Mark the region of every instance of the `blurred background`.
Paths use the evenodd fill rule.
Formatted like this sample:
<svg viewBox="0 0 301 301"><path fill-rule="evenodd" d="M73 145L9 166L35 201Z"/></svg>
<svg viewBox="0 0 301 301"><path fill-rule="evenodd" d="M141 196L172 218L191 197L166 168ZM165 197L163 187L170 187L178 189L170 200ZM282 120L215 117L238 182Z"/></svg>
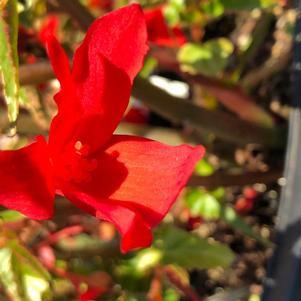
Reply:
<svg viewBox="0 0 301 301"><path fill-rule="evenodd" d="M122 255L119 250L119 236L112 225L84 214L63 198L58 201L54 220L41 222L30 220L16 212L1 208L0 214L0 300L25 301L63 300L172 301L234 301L238 300L259 301L267 271L267 262L273 253L275 236L275 223L281 186L286 183L283 173L288 121L291 99L291 77L292 45L296 12L288 0L141 0L147 24L150 49L141 72L135 80L130 103L117 132L147 137L172 145L186 143L194 145L203 144L207 150L205 158L198 162L193 175L169 214L156 230L153 245L149 248ZM53 97L60 85L54 78L44 47L45 37L50 33L55 34L71 58L93 19L127 4L127 0L47 0L1 0L0 4L3 20L7 23L13 42L7 42L5 28L0 26L0 54L2 70L2 91L0 117L0 149L16 149L27 144L38 134L47 135L51 118L57 113ZM18 85L17 70L19 78L19 113L17 100L7 97L10 85Z"/></svg>

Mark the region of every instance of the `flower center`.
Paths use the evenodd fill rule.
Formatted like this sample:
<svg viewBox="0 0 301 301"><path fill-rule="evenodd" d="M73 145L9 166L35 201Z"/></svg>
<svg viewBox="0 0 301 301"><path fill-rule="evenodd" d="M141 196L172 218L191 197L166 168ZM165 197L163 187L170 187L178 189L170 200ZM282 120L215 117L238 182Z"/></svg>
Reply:
<svg viewBox="0 0 301 301"><path fill-rule="evenodd" d="M77 183L88 182L93 178L91 174L97 167L97 160L90 157L90 147L88 144L84 144L80 141L77 141L71 149L67 153L62 159L60 163L59 174L59 178L63 179L63 180Z"/></svg>

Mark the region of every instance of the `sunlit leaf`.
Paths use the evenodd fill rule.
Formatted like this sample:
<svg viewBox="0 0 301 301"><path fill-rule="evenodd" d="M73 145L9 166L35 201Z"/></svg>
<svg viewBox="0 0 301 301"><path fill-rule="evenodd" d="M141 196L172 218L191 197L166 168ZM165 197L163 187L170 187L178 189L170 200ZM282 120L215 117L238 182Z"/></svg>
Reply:
<svg viewBox="0 0 301 301"><path fill-rule="evenodd" d="M24 215L16 211L12 210L3 210L5 211L0 211L0 222L15 222L24 219Z"/></svg>
<svg viewBox="0 0 301 301"><path fill-rule="evenodd" d="M165 17L167 22L170 26L174 26L180 23L181 19L181 14L185 9L185 1L183 0L170 0L166 3L168 4L164 6L163 11Z"/></svg>
<svg viewBox="0 0 301 301"><path fill-rule="evenodd" d="M94 250L99 248L103 245L106 244L99 240L95 239L88 235L84 234L80 234L75 236L71 238L67 238L58 242L57 247L65 251L74 251L79 252L83 250Z"/></svg>
<svg viewBox="0 0 301 301"><path fill-rule="evenodd" d="M3 86L3 92L8 109L8 115L10 122L16 121L18 113L18 105L19 91L18 76L17 69L15 64L13 51L10 44L10 40L7 29L7 25L0 15L0 68L1 82Z"/></svg>
<svg viewBox="0 0 301 301"><path fill-rule="evenodd" d="M162 251L162 264L175 264L185 268L198 268L203 269L217 267L228 267L234 259L234 253L226 246L219 243L211 242L194 234L185 231L181 229L169 226L162 226L158 232L158 239L155 244L158 249Z"/></svg>
<svg viewBox="0 0 301 301"><path fill-rule="evenodd" d="M195 170L198 175L203 176L209 176L213 174L215 170L213 166L209 163L208 162L206 159L201 159L197 164Z"/></svg>
<svg viewBox="0 0 301 301"><path fill-rule="evenodd" d="M178 59L181 65L181 68L185 71L195 73L201 73L210 76L215 76L223 70L227 66L229 58L233 51L233 45L228 39L224 38L219 38L217 39L211 40L202 44L198 44L188 43L183 46L180 50L178 54Z"/></svg>
<svg viewBox="0 0 301 301"><path fill-rule="evenodd" d="M152 57L147 57L147 58L144 63L142 70L140 71L140 75L145 78L146 78L151 75L152 71L153 72L157 65L157 60Z"/></svg>
<svg viewBox="0 0 301 301"><path fill-rule="evenodd" d="M165 290L163 296L163 300L166 301L179 301L180 299L181 298L179 293L175 290L171 288L169 288Z"/></svg>
<svg viewBox="0 0 301 301"><path fill-rule="evenodd" d="M18 274L15 268L13 260L13 253L11 249L5 247L0 249L0 281L4 287L5 290L7 294L12 300L17 301L22 301L22 294L19 287L18 282L17 274Z"/></svg>
<svg viewBox="0 0 301 301"><path fill-rule="evenodd" d="M180 15L179 11L175 6L171 5L167 5L164 9L164 15L169 25L170 24L172 26L180 23L181 18Z"/></svg>
<svg viewBox="0 0 301 301"><path fill-rule="evenodd" d="M221 2L221 0L213 0L211 1L206 1L201 3L201 7L203 11L207 14L212 17L217 17L223 14L224 12L224 6Z"/></svg>
<svg viewBox="0 0 301 301"><path fill-rule="evenodd" d="M222 200L225 196L225 194L226 192L224 187L219 187L215 189L210 191L210 194L217 199L217 200L222 201Z"/></svg>
<svg viewBox="0 0 301 301"><path fill-rule="evenodd" d="M0 9L4 9L4 8L6 5L8 0L0 0Z"/></svg>
<svg viewBox="0 0 301 301"><path fill-rule="evenodd" d="M192 189L187 193L186 198L186 202L191 211L191 213L195 216L200 216L206 219L216 219L220 217L221 209L221 205L217 198L212 195L204 190L200 189Z"/></svg>
<svg viewBox="0 0 301 301"><path fill-rule="evenodd" d="M254 231L251 226L246 223L236 212L232 207L228 206L223 206L221 213L221 218L234 229L240 231L244 234L255 239L263 244L268 246L272 244L270 241L264 238L259 234Z"/></svg>
<svg viewBox="0 0 301 301"><path fill-rule="evenodd" d="M7 20L9 32L9 38L12 55L12 57L13 63L17 73L18 73L19 60L18 57L18 31L19 27L18 8L18 1L16 0L9 0L7 7L7 15L8 13Z"/></svg>
<svg viewBox="0 0 301 301"><path fill-rule="evenodd" d="M10 240L4 247L0 249L0 280L8 296L14 301L39 301L50 300L51 295L50 286L50 276L47 272L35 257L15 240Z"/></svg>
<svg viewBox="0 0 301 301"><path fill-rule="evenodd" d="M144 250L143 250L138 253L133 260L134 261L133 263L136 267L138 271L142 272L146 272L152 268L153 268L160 262L162 255L162 253L158 250L153 248L149 248Z"/></svg>

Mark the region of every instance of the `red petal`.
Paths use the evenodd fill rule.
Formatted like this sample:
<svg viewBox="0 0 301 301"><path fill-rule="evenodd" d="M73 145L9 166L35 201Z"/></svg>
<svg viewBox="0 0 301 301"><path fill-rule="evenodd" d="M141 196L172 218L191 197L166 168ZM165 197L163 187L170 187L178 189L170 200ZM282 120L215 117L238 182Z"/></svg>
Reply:
<svg viewBox="0 0 301 301"><path fill-rule="evenodd" d="M74 203L79 208L101 219L105 220L114 224L122 236L121 247L121 251L125 253L131 250L143 247L148 247L152 241L152 237L151 228L138 211L133 206L114 200L100 199L91 194L91 195L74 190L68 188L64 190L64 195Z"/></svg>
<svg viewBox="0 0 301 301"><path fill-rule="evenodd" d="M125 234L129 232L142 231L145 235L139 235L137 239L131 234L125 239L131 247L145 246L139 239L147 238L145 244L149 243L148 227L156 226L164 217L176 199L179 193L186 183L194 168L195 163L203 156L205 150L201 147L193 147L186 145L175 147L168 146L157 142L142 138L127 136L113 136L105 152L100 152L97 157L98 165L97 169L93 172L91 181L78 184L70 184L62 189L68 197L84 210L115 223L120 232ZM129 220L125 226L122 215ZM140 225L129 228L130 220L132 225ZM133 214L127 213L129 210Z"/></svg>
<svg viewBox="0 0 301 301"><path fill-rule="evenodd" d="M121 250L124 253L134 249L143 247L147 247L151 244L152 240L152 235L150 226L144 221L140 214L133 209L128 208L123 205L113 201L107 201L100 203L98 203L98 209L97 207L96 217L103 219L112 223L116 226L118 230L122 235Z"/></svg>
<svg viewBox="0 0 301 301"><path fill-rule="evenodd" d="M77 140L85 144L89 145L91 152L97 149L110 139L112 134L120 120L127 105L130 96L131 86L129 79L123 72L108 61L103 56L99 55L89 69L89 76L82 82L75 83L76 91L76 97L73 90L67 88L62 90L56 97L59 105L59 113L52 121L49 138L49 143L53 153L62 152L64 147L75 144Z"/></svg>
<svg viewBox="0 0 301 301"><path fill-rule="evenodd" d="M160 46L174 47L178 47L182 45L187 42L187 40L184 33L179 27L169 28L166 22L162 11L162 7L158 7L160 8L150 9L144 10L146 21L149 41Z"/></svg>
<svg viewBox="0 0 301 301"><path fill-rule="evenodd" d="M118 188L112 193L108 197L112 199L129 202L135 205L150 225L154 226L158 224L166 214L191 175L194 169L195 164L204 154L204 148L200 146L194 147L183 145L175 147L166 145L155 141L137 137L114 135L109 146L105 153L116 155L118 154L117 160L127 171L127 175ZM103 166L102 171L107 174L106 168L111 168ZM108 194L110 192L102 188Z"/></svg>
<svg viewBox="0 0 301 301"><path fill-rule="evenodd" d="M93 23L89 29L87 34L79 50L76 52L74 60L74 75L81 77L82 71L88 66L83 66L81 57L83 52L85 52L89 59L90 64L93 65L98 55L102 55L116 66L124 71L132 81L142 66L144 57L148 49L147 43L147 36L145 20L141 7L137 4L133 4L114 11L100 18Z"/></svg>
<svg viewBox="0 0 301 301"><path fill-rule="evenodd" d="M52 34L49 34L45 37L44 37L46 45L47 52L54 72L60 83L63 88L65 84L70 82L71 77L71 73L70 69L69 60L64 50L61 46L57 40Z"/></svg>
<svg viewBox="0 0 301 301"><path fill-rule="evenodd" d="M59 20L57 16L53 15L48 15L44 20L38 34L38 37L41 43L43 44L47 43L48 37L51 35L56 35L58 31L59 25Z"/></svg>
<svg viewBox="0 0 301 301"><path fill-rule="evenodd" d="M68 87L62 85L62 90L56 97L59 107L59 113L52 123L49 141L52 151L61 150L64 146L79 141L90 146L91 150L95 150L108 141L120 120L127 106L130 95L131 81L141 67L147 49L146 42L147 38L144 17L139 5L134 4L115 11L95 21L90 28L83 42L76 52L74 58L74 64L72 72L72 85ZM59 48L54 42L53 54ZM56 74L61 78L65 79L57 69ZM54 63L54 68L59 69L58 64ZM54 54L51 59L55 61Z"/></svg>
<svg viewBox="0 0 301 301"><path fill-rule="evenodd" d="M0 151L0 173L1 177L0 186L0 205L20 212L33 219L49 219L53 215L54 191L52 180L51 169L47 152L47 146L45 141L39 140L28 146L15 151Z"/></svg>

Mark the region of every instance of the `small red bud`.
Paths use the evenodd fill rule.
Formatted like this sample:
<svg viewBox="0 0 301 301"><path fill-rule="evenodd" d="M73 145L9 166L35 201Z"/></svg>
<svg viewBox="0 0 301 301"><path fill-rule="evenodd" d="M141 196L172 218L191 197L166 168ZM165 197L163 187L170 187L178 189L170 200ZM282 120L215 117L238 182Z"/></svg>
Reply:
<svg viewBox="0 0 301 301"><path fill-rule="evenodd" d="M187 224L187 230L193 230L200 226L203 222L203 221L202 217L189 217Z"/></svg>
<svg viewBox="0 0 301 301"><path fill-rule="evenodd" d="M244 198L246 197L242 197L238 199L235 204L235 210L240 214L245 214L251 211L253 208L254 201L252 199Z"/></svg>
<svg viewBox="0 0 301 301"><path fill-rule="evenodd" d="M245 187L243 191L243 194L245 198L254 200L255 199L258 197L258 193L254 188L250 187Z"/></svg>

